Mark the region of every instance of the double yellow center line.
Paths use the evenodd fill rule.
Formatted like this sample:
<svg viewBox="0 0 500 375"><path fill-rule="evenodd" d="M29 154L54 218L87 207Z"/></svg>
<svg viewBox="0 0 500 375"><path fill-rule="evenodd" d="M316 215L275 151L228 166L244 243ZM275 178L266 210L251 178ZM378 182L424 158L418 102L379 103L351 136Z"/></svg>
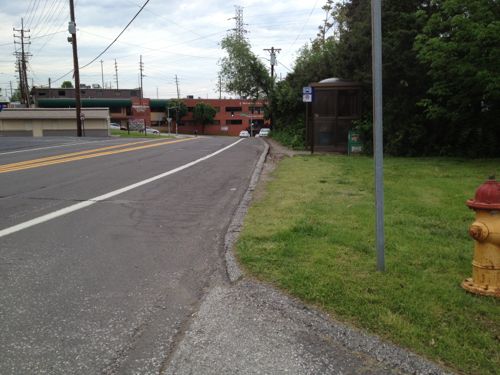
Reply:
<svg viewBox="0 0 500 375"><path fill-rule="evenodd" d="M5 173L51 165L65 163L80 160L88 159L102 156L116 154L150 148L192 140L193 138L185 138L185 139L162 141L142 141L110 146L89 150L58 155L36 159L2 165L0 165L0 173Z"/></svg>

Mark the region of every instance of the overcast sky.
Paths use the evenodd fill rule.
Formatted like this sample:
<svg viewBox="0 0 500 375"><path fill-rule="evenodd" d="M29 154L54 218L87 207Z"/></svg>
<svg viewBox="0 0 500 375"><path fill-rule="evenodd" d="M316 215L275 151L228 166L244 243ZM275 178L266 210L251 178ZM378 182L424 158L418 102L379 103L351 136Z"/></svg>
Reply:
<svg viewBox="0 0 500 375"><path fill-rule="evenodd" d="M231 2L218 0L151 0L142 12L114 45L94 63L81 70L81 84L101 83L101 59L103 68L105 86L112 84L115 89L114 66L116 58L118 69L119 88L138 88L139 76L139 59L142 54L144 66L144 96L153 98L169 98L177 96L174 75L178 75L181 97L188 95L205 98L218 98L216 88L219 59L225 55L220 46L220 41L235 25L235 5L243 6L243 19L252 51L269 67L269 53L262 49L274 47L282 50L277 56L279 64L275 68L278 77L284 78L293 65L298 49L315 37L324 15L321 9L326 0L236 0ZM33 55L29 58L28 73L30 84L32 78L35 85L48 85L48 78L53 79L52 87L59 87L64 80L74 80L70 74L54 82L73 68L71 44L67 42L67 26L69 19L69 0L0 0L0 89L10 92L9 81L17 88L17 76L15 66L14 47L13 28L20 29L22 17L26 29L30 30L31 43L27 49ZM75 0L78 48L80 66L84 66L105 49L135 15L146 0Z"/></svg>

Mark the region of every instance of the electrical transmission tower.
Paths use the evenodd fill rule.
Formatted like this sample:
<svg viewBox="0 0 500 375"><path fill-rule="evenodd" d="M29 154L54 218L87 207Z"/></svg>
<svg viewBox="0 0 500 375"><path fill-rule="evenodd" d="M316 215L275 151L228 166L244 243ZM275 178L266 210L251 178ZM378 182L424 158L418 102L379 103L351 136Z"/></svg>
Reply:
<svg viewBox="0 0 500 375"><path fill-rule="evenodd" d="M25 51L25 46L30 44L29 39L31 38L25 34L30 32L30 30L24 30L24 22L21 18L21 29L12 29L17 34L14 34L14 43L21 45L21 50L16 50L15 55L17 59L16 66L17 70L19 74L19 82L21 97L21 103L25 104L28 108L30 105L30 100L28 80L27 73L27 59L32 55Z"/></svg>
<svg viewBox="0 0 500 375"><path fill-rule="evenodd" d="M244 7L235 5L235 17L229 19L234 19L235 21L235 28L231 30L233 31L235 36L240 39L244 39L245 35L248 31L243 27L246 25L243 21L243 8Z"/></svg>

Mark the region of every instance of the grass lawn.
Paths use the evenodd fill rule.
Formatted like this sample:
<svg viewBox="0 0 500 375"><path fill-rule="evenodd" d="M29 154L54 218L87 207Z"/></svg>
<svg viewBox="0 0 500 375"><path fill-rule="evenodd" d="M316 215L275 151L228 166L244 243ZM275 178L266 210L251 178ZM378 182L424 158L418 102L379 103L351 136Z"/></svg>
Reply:
<svg viewBox="0 0 500 375"><path fill-rule="evenodd" d="M245 268L252 274L279 287L309 303L316 305L336 318L365 329L437 362L467 374L498 374L500 367L500 299L476 296L465 292L460 286L461 280L472 276L473 241L467 234L468 226L473 222L474 212L465 206L465 200L473 197L476 188L492 174L500 175L500 160L470 160L439 158L386 158L384 166L385 190L385 205L386 273L376 272L374 206L373 159L365 157L323 156L297 156L282 161L268 183L264 197L254 202L245 221L244 229L237 244L237 253Z"/></svg>
<svg viewBox="0 0 500 375"><path fill-rule="evenodd" d="M112 129L111 131L111 135L113 136L117 136L127 138L169 138L169 136L163 136L159 135L149 134L144 135L144 132L132 131L131 130L129 135L126 130L122 130ZM170 138L174 138L171 135Z"/></svg>

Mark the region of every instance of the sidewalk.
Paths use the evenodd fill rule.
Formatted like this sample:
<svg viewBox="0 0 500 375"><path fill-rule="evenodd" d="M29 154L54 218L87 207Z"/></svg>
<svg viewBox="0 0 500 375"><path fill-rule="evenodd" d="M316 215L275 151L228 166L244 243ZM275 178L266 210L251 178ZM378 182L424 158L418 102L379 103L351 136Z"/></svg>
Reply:
<svg viewBox="0 0 500 375"><path fill-rule="evenodd" d="M266 164L264 160L266 155L261 156L248 190L229 228L226 238L226 259L230 282L221 279L208 293L163 370L162 374L373 374L446 374L444 370L420 357L358 330L338 322L271 287L253 280L242 273L232 255L232 247L241 227L243 218L253 193L259 194L257 183L260 176L265 180L277 161L286 156L292 156L293 152L277 144L272 139L265 139L266 143L270 146Z"/></svg>

